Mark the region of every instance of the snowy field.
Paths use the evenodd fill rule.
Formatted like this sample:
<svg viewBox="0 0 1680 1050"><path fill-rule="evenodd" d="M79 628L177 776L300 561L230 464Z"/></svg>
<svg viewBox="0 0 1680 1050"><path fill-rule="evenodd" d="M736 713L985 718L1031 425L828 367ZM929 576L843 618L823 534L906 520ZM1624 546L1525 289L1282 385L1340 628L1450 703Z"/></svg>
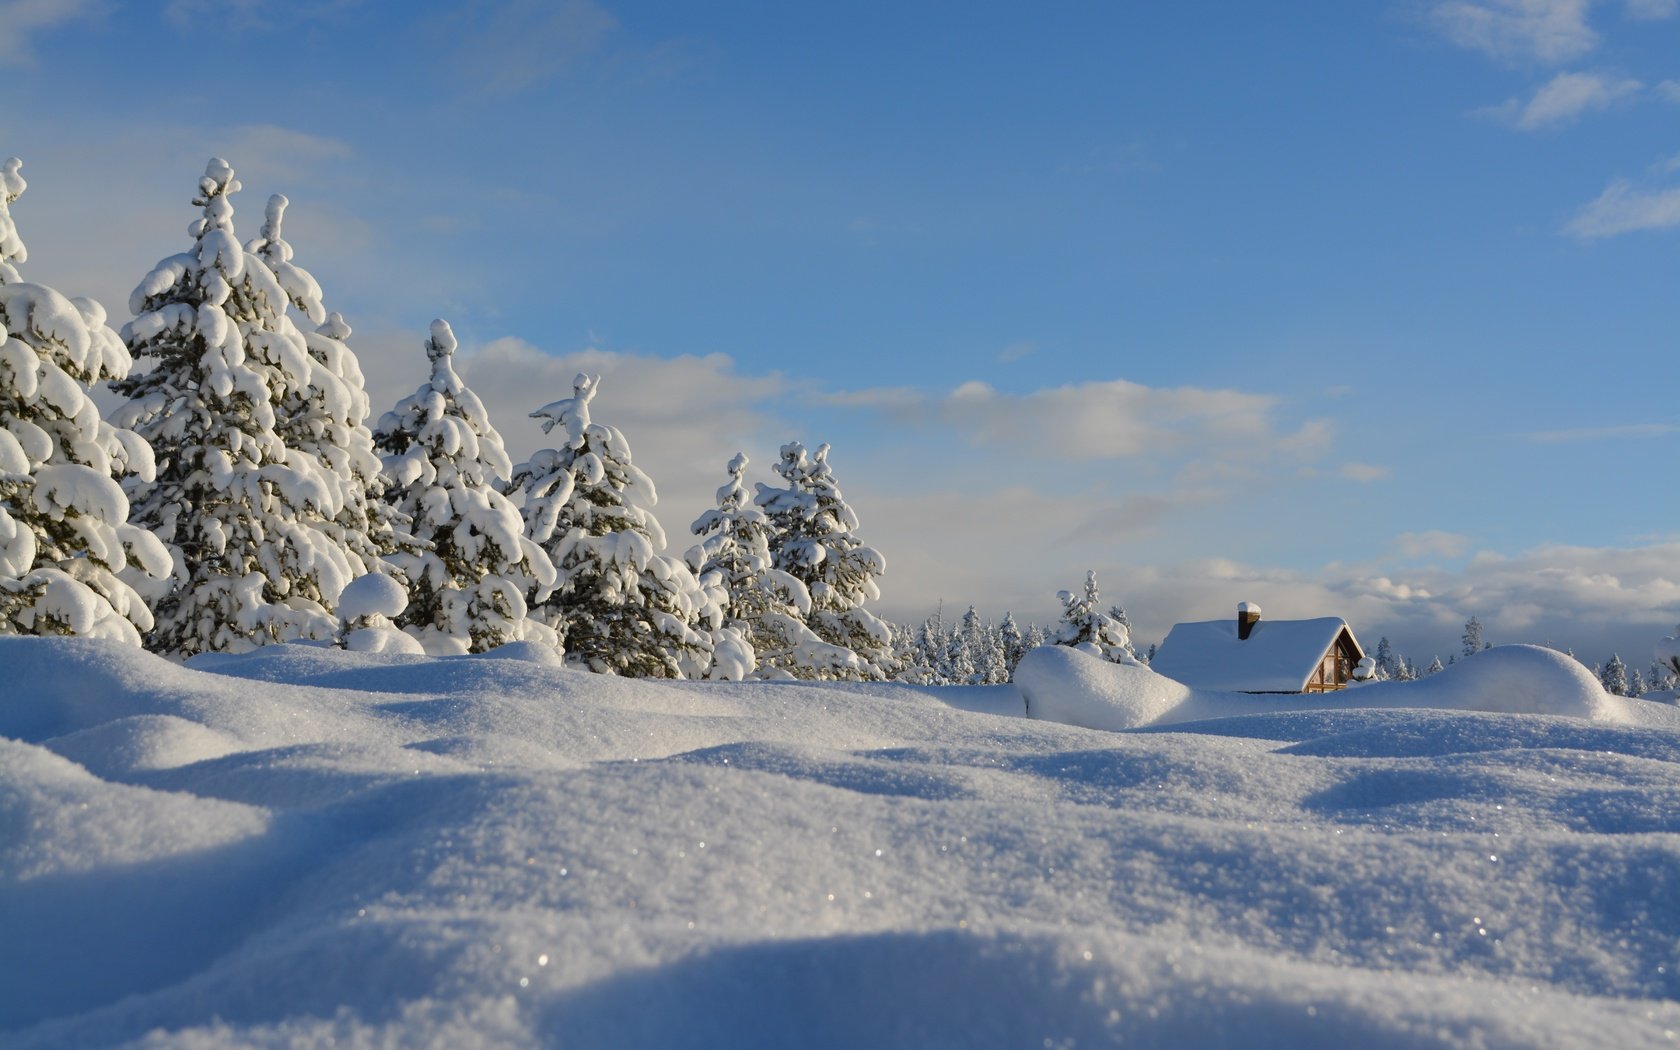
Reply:
<svg viewBox="0 0 1680 1050"><path fill-rule="evenodd" d="M1644 1047L1676 1044L1680 1025L1680 708L1607 697L1575 663L1541 649L1493 649L1425 682L1367 687L1319 701L1192 694L1150 674L1058 649L1032 653L1013 688L664 683L586 675L533 659L535 648L440 660L285 646L180 666L112 643L0 638L0 1044L9 1047L169 1046L986 1047Z"/></svg>

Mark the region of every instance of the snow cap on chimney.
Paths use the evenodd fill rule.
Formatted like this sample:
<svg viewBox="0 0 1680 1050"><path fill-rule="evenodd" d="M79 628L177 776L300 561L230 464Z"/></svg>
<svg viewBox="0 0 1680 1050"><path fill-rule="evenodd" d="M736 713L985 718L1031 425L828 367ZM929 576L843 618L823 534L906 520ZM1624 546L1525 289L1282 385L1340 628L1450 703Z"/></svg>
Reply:
<svg viewBox="0 0 1680 1050"><path fill-rule="evenodd" d="M1262 611L1260 605L1247 601L1240 601L1237 608L1237 631L1239 640L1245 640L1249 638L1254 626L1260 621Z"/></svg>

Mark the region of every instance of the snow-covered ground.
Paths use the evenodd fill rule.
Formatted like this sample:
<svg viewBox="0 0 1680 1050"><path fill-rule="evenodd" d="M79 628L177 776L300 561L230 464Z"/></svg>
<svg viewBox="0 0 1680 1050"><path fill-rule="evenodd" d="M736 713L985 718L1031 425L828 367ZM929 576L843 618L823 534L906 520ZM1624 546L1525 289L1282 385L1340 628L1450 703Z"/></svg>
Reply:
<svg viewBox="0 0 1680 1050"><path fill-rule="evenodd" d="M1374 685L1318 701L1199 694L1062 649L1030 655L1016 688L661 683L585 675L537 659L534 647L441 660L284 646L181 666L106 642L0 639L0 1043L10 1048L104 1045L1078 1047L1658 1046L1680 1040L1680 710L1607 697L1545 650L1492 650L1417 686Z"/></svg>

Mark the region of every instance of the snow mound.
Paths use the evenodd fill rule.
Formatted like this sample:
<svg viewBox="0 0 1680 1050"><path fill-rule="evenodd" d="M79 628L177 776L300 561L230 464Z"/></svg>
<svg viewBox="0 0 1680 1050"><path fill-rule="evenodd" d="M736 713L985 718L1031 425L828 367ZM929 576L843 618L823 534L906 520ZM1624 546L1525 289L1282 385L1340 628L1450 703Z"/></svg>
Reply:
<svg viewBox="0 0 1680 1050"><path fill-rule="evenodd" d="M1187 687L1140 666L1117 664L1068 646L1041 646L1025 654L1015 671L1014 682L1023 696L1028 717L1094 729L1121 730L1157 723L1190 701L1193 692Z"/></svg>
<svg viewBox="0 0 1680 1050"><path fill-rule="evenodd" d="M1116 730L1268 713L1280 710L1406 708L1569 716L1598 722L1625 723L1635 721L1627 701L1607 694L1592 673L1571 657L1538 646L1510 645L1486 650L1428 678L1409 683L1380 683L1328 694L1280 695L1228 693L1194 690L1145 668L1114 664L1062 646L1041 647L1026 654L1016 671L1015 684L1025 699L1029 717L1095 729Z"/></svg>
<svg viewBox="0 0 1680 1050"><path fill-rule="evenodd" d="M407 589L391 577L376 573L369 573L356 578L346 585L338 598L338 614L347 622L375 616L394 618L406 608L408 601Z"/></svg>
<svg viewBox="0 0 1680 1050"><path fill-rule="evenodd" d="M221 757L248 749L242 742L199 723L171 715L135 715L55 738L46 743L52 751L81 765L104 779L125 779L134 773L174 768Z"/></svg>

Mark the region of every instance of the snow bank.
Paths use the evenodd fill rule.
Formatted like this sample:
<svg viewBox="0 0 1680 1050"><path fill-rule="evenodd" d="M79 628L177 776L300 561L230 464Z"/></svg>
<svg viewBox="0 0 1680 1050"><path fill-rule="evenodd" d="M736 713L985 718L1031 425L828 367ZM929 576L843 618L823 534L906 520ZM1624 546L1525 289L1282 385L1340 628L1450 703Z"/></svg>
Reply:
<svg viewBox="0 0 1680 1050"><path fill-rule="evenodd" d="M0 638L0 1045L16 1047L345 1045L702 1047L1235 1046L1656 1046L1679 1033L1680 726L1630 701L1630 723L1554 715L1575 703L1559 685L1548 716L1462 710L1484 687L1436 688L1436 710L1402 709L1390 701L1433 694L1372 687L1320 702L1183 695L1054 655L1035 657L1034 713L1098 711L1155 725L1118 734L1023 718L1011 691L856 684L661 683L591 675L522 658L520 649L443 660L285 645L178 666L113 644ZM1537 659L1482 654L1488 697L1547 674Z"/></svg>
<svg viewBox="0 0 1680 1050"><path fill-rule="evenodd" d="M1248 714L1279 708L1413 708L1559 715L1609 722L1630 722L1629 703L1606 693L1592 673L1571 657L1537 646L1513 645L1492 648L1430 677L1407 683L1378 683L1336 693L1287 697L1194 690L1145 668L1113 664L1064 647L1041 647L1026 654L1014 677L1030 717L1097 729L1118 730Z"/></svg>

